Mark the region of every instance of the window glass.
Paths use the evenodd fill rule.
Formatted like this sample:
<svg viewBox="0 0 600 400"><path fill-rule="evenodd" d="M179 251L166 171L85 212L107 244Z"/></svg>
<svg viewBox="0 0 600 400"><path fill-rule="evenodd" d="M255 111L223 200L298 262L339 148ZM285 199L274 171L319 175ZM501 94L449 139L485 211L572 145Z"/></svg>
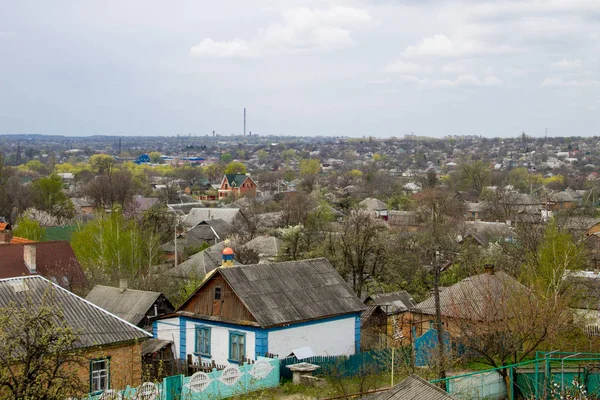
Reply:
<svg viewBox="0 0 600 400"><path fill-rule="evenodd" d="M210 337L211 332L209 327L196 327L196 353L203 355L210 355Z"/></svg>
<svg viewBox="0 0 600 400"><path fill-rule="evenodd" d="M230 332L230 360L240 362L245 358L245 334L241 333L234 332Z"/></svg>
<svg viewBox="0 0 600 400"><path fill-rule="evenodd" d="M214 300L221 300L221 287L217 287L219 286L215 287L214 298Z"/></svg>
<svg viewBox="0 0 600 400"><path fill-rule="evenodd" d="M95 360L91 361L90 373L91 391L96 392L103 391L109 389L109 359L104 359L102 360Z"/></svg>

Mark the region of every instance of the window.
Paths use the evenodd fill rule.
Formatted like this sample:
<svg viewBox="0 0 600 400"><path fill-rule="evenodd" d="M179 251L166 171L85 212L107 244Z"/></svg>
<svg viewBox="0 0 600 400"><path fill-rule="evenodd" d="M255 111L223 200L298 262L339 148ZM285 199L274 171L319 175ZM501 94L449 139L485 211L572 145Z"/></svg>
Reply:
<svg viewBox="0 0 600 400"><path fill-rule="evenodd" d="M214 300L221 300L221 287L216 286L214 290Z"/></svg>
<svg viewBox="0 0 600 400"><path fill-rule="evenodd" d="M196 340L195 353L205 356L210 356L211 350L211 328L203 326L196 326Z"/></svg>
<svg viewBox="0 0 600 400"><path fill-rule="evenodd" d="M109 369L110 359L101 359L99 360L92 360L90 363L90 392L100 392L106 390L110 388Z"/></svg>
<svg viewBox="0 0 600 400"><path fill-rule="evenodd" d="M230 331L229 359L229 361L234 362L241 362L245 357L245 333L240 332Z"/></svg>

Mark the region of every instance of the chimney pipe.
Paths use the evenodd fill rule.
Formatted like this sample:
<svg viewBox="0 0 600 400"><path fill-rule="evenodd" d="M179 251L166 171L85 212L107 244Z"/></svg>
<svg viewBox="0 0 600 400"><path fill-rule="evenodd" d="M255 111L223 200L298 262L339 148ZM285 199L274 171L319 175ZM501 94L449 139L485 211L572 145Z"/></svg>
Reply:
<svg viewBox="0 0 600 400"><path fill-rule="evenodd" d="M0 233L0 244L10 244L12 240L13 235L11 230L10 230L7 229L1 232Z"/></svg>
<svg viewBox="0 0 600 400"><path fill-rule="evenodd" d="M487 264L485 265L484 266L484 271L486 274L493 275L494 273L494 268L495 268L493 264Z"/></svg>
<svg viewBox="0 0 600 400"><path fill-rule="evenodd" d="M37 274L36 259L36 244L25 244L23 247L23 259L28 269L31 274Z"/></svg>
<svg viewBox="0 0 600 400"><path fill-rule="evenodd" d="M120 291L123 292L128 289L128 280L126 279L120 279L119 284Z"/></svg>

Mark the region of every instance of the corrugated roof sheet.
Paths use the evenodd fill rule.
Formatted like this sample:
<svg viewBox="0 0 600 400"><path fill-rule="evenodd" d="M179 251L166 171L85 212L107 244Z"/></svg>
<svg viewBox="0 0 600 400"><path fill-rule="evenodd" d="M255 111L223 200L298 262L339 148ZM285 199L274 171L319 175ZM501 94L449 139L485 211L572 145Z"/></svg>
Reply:
<svg viewBox="0 0 600 400"><path fill-rule="evenodd" d="M364 301L368 304L369 300L374 304L382 306L384 311L389 314L401 312L409 310L414 307L416 303L410 294L404 290L399 290L401 291L371 295Z"/></svg>
<svg viewBox="0 0 600 400"><path fill-rule="evenodd" d="M0 308L8 306L12 302L20 305L25 299L24 291L16 292L14 288L15 282L23 283L34 302L41 303L45 293L49 290L54 290L53 302L52 306L62 311L67 324L79 333L77 347L82 348L106 345L135 340L145 340L153 335L123 320L103 309L83 299L40 276L26 276L28 277L0 279Z"/></svg>
<svg viewBox="0 0 600 400"><path fill-rule="evenodd" d="M316 259L249 265L242 265L231 268L222 268L218 269L233 290L260 324L265 327L316 319L349 313L362 312L366 308L348 285L325 257Z"/></svg>
<svg viewBox="0 0 600 400"><path fill-rule="evenodd" d="M197 225L205 220L216 219L221 219L230 224L233 223L238 214L239 214L240 210L236 208L192 208L183 221L183 225L188 227L192 227Z"/></svg>
<svg viewBox="0 0 600 400"><path fill-rule="evenodd" d="M100 285L96 285L86 297L86 300L135 325L140 323L154 303L162 293L129 289L122 290L121 288Z"/></svg>
<svg viewBox="0 0 600 400"><path fill-rule="evenodd" d="M258 253L260 257L276 257L279 253L279 251L283 243L281 239L271 236L258 236L243 245L245 247L254 250Z"/></svg>
<svg viewBox="0 0 600 400"><path fill-rule="evenodd" d="M363 397L363 399L374 400L451 400L456 399L440 388L415 375L411 375L392 388L382 393Z"/></svg>
<svg viewBox="0 0 600 400"><path fill-rule="evenodd" d="M166 275L181 278L201 278L222 264L222 250L228 245L224 242L220 242L212 246L191 256L189 259L175 267L165 272ZM235 260L234 263L238 263Z"/></svg>
<svg viewBox="0 0 600 400"><path fill-rule="evenodd" d="M527 294L526 288L515 279L502 271L498 271L492 274L486 273L467 278L447 288L440 292L440 308L443 316L476 320L502 319L507 316L502 313L508 310L496 308L496 304L502 304L521 295ZM418 313L435 315L435 303L433 296L416 305L413 310Z"/></svg>

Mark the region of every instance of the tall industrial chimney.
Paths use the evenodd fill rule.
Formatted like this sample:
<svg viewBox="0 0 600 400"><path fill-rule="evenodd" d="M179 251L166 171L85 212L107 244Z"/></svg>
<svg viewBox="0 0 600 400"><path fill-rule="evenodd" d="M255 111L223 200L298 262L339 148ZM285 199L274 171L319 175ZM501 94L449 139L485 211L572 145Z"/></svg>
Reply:
<svg viewBox="0 0 600 400"><path fill-rule="evenodd" d="M246 108L244 108L244 120L243 135L246 136Z"/></svg>

